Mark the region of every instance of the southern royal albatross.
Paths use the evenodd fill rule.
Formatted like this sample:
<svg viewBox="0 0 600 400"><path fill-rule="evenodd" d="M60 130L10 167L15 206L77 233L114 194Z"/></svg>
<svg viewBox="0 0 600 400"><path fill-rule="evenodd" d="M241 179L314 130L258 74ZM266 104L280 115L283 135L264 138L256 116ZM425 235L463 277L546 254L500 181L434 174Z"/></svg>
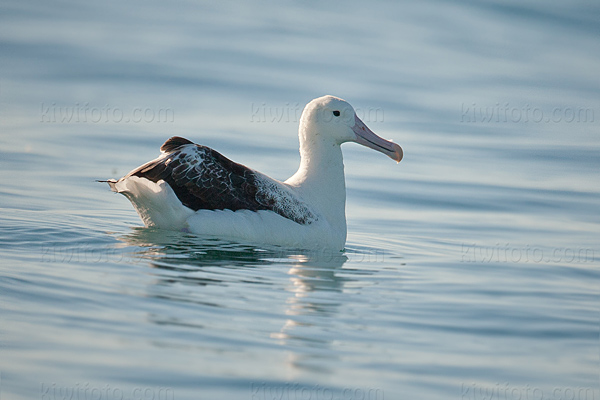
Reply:
<svg viewBox="0 0 600 400"><path fill-rule="evenodd" d="M353 141L381 152L398 162L403 158L401 146L376 136L357 116L351 105L342 99L331 96L324 96L311 101L304 109L300 119L299 134L301 162L298 171L284 183L230 160L214 150L180 137L172 137L163 144L158 158L137 168L118 180L110 179L108 183L113 191L125 195L132 203L145 225L174 230L187 230L194 233L250 242L312 249L316 248L343 249L347 231L345 213L345 184L343 160L340 145L345 142Z"/></svg>

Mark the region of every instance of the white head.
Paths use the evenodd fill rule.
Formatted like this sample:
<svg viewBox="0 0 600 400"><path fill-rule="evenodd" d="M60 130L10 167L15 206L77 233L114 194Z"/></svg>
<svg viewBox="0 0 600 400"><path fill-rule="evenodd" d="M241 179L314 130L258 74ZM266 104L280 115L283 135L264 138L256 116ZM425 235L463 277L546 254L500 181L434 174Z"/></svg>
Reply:
<svg viewBox="0 0 600 400"><path fill-rule="evenodd" d="M305 107L300 120L300 130L301 144L313 147L321 145L340 145L346 142L352 141L381 152L400 163L403 156L402 148L397 144L379 137L366 126L363 121L358 118L352 106L344 100L333 96L328 95L313 100Z"/></svg>

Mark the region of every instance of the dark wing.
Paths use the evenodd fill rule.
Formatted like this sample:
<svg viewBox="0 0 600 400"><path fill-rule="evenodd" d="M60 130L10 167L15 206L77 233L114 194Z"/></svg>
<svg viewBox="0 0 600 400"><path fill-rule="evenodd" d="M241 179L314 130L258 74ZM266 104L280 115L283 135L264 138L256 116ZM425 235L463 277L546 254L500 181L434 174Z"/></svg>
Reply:
<svg viewBox="0 0 600 400"><path fill-rule="evenodd" d="M195 211L203 209L212 210L271 210L286 218L301 224L309 224L316 220L315 216L304 203L277 181L271 180L243 165L234 162L212 149L179 137L173 137L166 141L161 148L163 155L157 159L143 165L126 176L140 176L155 182L162 180L169 184L182 204Z"/></svg>

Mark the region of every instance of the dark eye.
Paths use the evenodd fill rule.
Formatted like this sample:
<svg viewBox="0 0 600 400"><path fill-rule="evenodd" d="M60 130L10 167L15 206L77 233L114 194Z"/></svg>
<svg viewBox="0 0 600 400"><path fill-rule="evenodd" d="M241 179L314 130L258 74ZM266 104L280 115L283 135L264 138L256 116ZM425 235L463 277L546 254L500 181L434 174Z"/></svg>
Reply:
<svg viewBox="0 0 600 400"><path fill-rule="evenodd" d="M341 116L340 115L340 111L336 110L334 112L333 110L333 115L337 117Z"/></svg>

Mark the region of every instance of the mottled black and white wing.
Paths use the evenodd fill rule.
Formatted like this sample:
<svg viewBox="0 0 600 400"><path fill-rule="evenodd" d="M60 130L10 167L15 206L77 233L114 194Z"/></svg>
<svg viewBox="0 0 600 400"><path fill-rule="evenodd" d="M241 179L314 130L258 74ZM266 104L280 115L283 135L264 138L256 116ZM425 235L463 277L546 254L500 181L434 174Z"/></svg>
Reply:
<svg viewBox="0 0 600 400"><path fill-rule="evenodd" d="M280 182L271 179L243 165L234 162L209 147L199 145L180 137L172 137L161 146L162 156L137 168L122 179L135 176L155 182L164 181L170 186L183 205L193 210L248 210L252 211L269 210L300 224L310 224L315 221L316 217L309 207Z"/></svg>

